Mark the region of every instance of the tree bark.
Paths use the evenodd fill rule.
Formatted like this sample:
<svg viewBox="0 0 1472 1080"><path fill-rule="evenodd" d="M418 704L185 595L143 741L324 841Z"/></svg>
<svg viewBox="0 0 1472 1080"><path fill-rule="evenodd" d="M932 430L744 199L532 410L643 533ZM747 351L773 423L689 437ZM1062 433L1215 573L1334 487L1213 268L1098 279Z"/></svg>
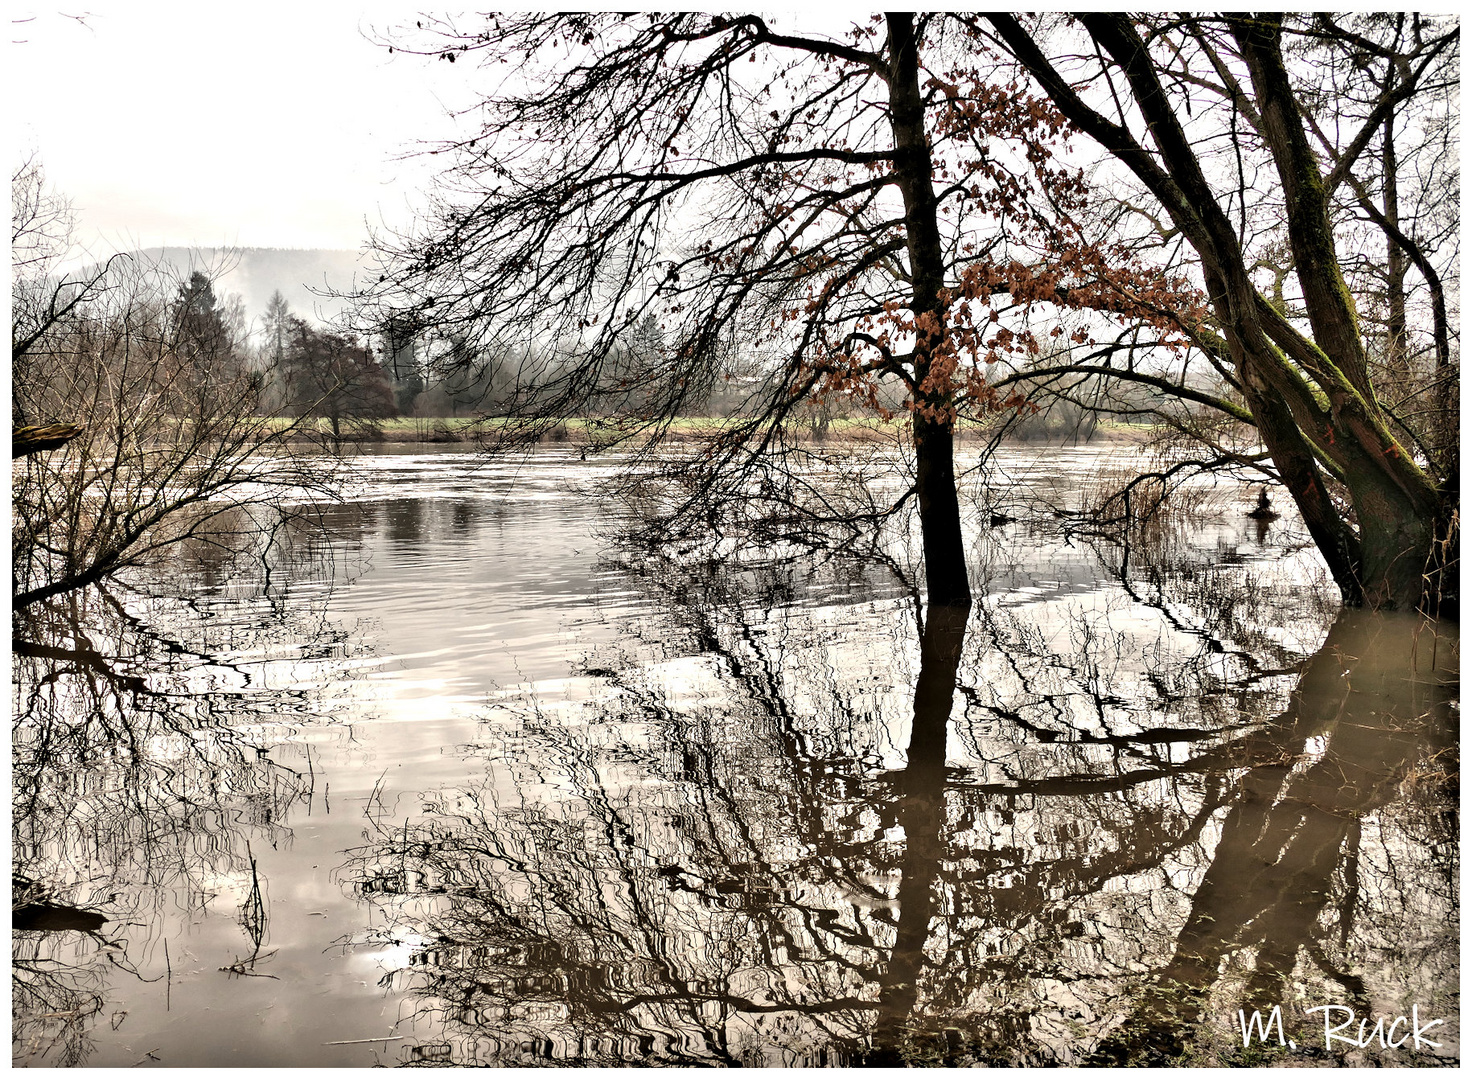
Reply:
<svg viewBox="0 0 1472 1080"><path fill-rule="evenodd" d="M1394 117L1387 117L1383 126L1382 167L1383 175L1382 182L1385 220L1388 226L1386 241L1387 248L1386 259L1386 362L1395 377L1410 381L1412 373L1407 354L1407 321L1405 284L1407 265L1405 254L1388 230L1399 230L1400 219L1399 212L1397 165L1394 141Z"/></svg>
<svg viewBox="0 0 1472 1080"><path fill-rule="evenodd" d="M1273 159L1285 202L1287 231L1312 333L1308 337L1259 294L1248 271L1241 244L1206 175L1144 42L1127 16L1093 12L1079 18L1090 36L1123 72L1156 149L1148 152L1127 129L1086 105L1011 15L988 15L1001 37L1066 116L1134 172L1160 202L1200 258L1207 292L1262 437L1348 605L1449 614L1456 609L1457 487L1455 464L1439 482L1430 478L1392 435L1369 378L1366 349L1335 249L1325 181L1308 143L1281 49L1281 17L1227 18L1249 70L1263 139ZM1354 505L1352 521L1329 497L1326 471L1344 482Z"/></svg>
<svg viewBox="0 0 1472 1080"><path fill-rule="evenodd" d="M927 597L931 604L968 605L971 601L953 459L953 424L933 423L918 416L913 420L917 470L917 491L926 574Z"/></svg>
<svg viewBox="0 0 1472 1080"><path fill-rule="evenodd" d="M1326 565L1347 606L1356 607L1364 603L1360 539L1347 524L1333 502L1323 475L1289 409L1269 391L1260 390L1251 379L1244 381L1245 397L1255 419L1255 426Z"/></svg>
<svg viewBox="0 0 1472 1080"><path fill-rule="evenodd" d="M912 285L911 307L916 326L913 434L917 473L917 488L928 599L931 604L968 605L971 601L954 468L954 412L950 377L943 367L945 342L944 259L937 220L937 202L933 185L933 162L924 120L924 107L919 85L918 43L912 14L892 13L887 15L890 52L890 119L895 142L894 167L905 208L906 233Z"/></svg>
<svg viewBox="0 0 1472 1080"><path fill-rule="evenodd" d="M1390 435L1370 381L1367 356L1353 300L1342 275L1335 247L1325 185L1299 116L1281 50L1281 15L1238 20L1232 26L1249 70L1262 117L1264 139L1276 163L1287 205L1287 231L1314 341L1346 388L1325 379L1333 436L1343 453L1342 470L1358 518L1361 553L1359 602L1373 608L1443 612L1456 601L1443 591L1450 577L1440 572L1455 543L1444 518L1445 492L1437 492L1404 449ZM1433 580L1439 585L1434 594L1427 587Z"/></svg>

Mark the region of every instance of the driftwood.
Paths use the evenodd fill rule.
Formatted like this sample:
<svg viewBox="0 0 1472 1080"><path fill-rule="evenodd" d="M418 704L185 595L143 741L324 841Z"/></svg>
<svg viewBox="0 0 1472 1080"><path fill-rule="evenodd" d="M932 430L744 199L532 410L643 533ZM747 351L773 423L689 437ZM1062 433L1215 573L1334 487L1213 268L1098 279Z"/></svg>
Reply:
<svg viewBox="0 0 1472 1080"><path fill-rule="evenodd" d="M103 913L86 910L69 905L51 902L43 886L19 874L12 873L12 930L17 931L51 931L80 930L91 934L112 918Z"/></svg>
<svg viewBox="0 0 1472 1080"><path fill-rule="evenodd" d="M80 424L59 424L20 426L13 427L12 444L12 457L18 458L35 453L54 449L77 437L85 429Z"/></svg>

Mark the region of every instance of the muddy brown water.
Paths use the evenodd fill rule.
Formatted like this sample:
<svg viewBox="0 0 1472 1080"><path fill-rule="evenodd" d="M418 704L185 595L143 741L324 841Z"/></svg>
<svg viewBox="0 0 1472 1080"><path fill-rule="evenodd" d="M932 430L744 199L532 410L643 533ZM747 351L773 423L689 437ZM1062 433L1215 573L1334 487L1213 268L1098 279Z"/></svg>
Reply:
<svg viewBox="0 0 1472 1080"><path fill-rule="evenodd" d="M333 514L334 540L274 552L271 575L189 559L163 584L74 595L17 623L13 676L13 1063L26 1066L721 1065L1454 1064L1458 1057L1456 634L1409 619L1337 612L1312 549L1289 515L1265 528L1247 518L1257 490L1230 485L1198 490L1192 513L1118 543L1067 530L1050 508L1078 499L1101 469L1129 469L1129 449L1008 450L976 495L972 611L925 610L888 569L834 559L661 560L621 549L605 533L617 509L588 490L602 469L557 449L487 466L456 448L366 455L356 494Z"/></svg>

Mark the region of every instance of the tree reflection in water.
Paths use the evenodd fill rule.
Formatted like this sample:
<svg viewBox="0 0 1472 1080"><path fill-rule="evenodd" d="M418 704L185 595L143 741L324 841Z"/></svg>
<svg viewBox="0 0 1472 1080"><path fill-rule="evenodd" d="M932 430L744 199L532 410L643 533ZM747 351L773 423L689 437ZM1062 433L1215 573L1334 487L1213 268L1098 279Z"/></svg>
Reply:
<svg viewBox="0 0 1472 1080"><path fill-rule="evenodd" d="M811 603L774 567L762 588L743 588L713 572L663 581L678 618L624 637L623 654L595 656L576 706L554 707L529 690L500 701L485 724L485 782L424 795L423 815L388 821L342 870L346 880L383 915L354 945L412 944L412 959L382 984L417 999L438 1038L411 1051L410 1063L758 1065L1244 1063L1290 1051L1241 1045L1236 1010L1281 1004L1290 1026L1319 1003L1399 1015L1414 1001L1455 1025L1455 635L1399 617L1344 612L1317 652L1305 658L1245 615L1194 623L1143 574L1129 602L1158 612L1198 648L1109 629L1111 611L1073 610L1042 628L1001 606L913 613L904 598L835 605ZM1362 1053L1396 1064L1455 1060L1373 1046ZM1298 1059L1325 1054L1299 1039Z"/></svg>
<svg viewBox="0 0 1472 1080"><path fill-rule="evenodd" d="M1414 616L1344 611L1308 664L1285 712L1231 749L1242 771L1216 847L1170 959L1121 1027L1095 1055L1106 1063L1162 1063L1180 1054L1202 1017L1212 985L1231 979L1243 1009L1266 1012L1291 1000L1290 984L1301 961L1317 971L1331 991L1314 1004L1345 1004L1359 1017L1402 1013L1414 1002L1377 999L1356 967L1387 966L1402 988L1428 984L1444 994L1454 988L1457 902L1454 863L1457 760L1453 703L1457 666L1455 629L1435 631ZM1379 813L1406 788L1402 811L1429 810L1433 816L1416 824ZM1314 1035L1304 1013L1284 1009L1289 1035L1306 1044ZM1415 968L1432 967L1431 980Z"/></svg>
<svg viewBox="0 0 1472 1080"><path fill-rule="evenodd" d="M211 622L208 598L177 602L93 587L36 605L15 616L13 644L15 699L12 730L13 1040L16 1062L53 1066L85 1065L95 1023L121 1024L124 1013L106 1015L109 986L120 972L149 982L170 978L164 913L179 908L197 915L222 891L240 894L242 929L257 961L266 935L266 910L250 853L250 841L275 845L288 839L287 812L312 797L310 775L272 760L270 746L315 711L311 691L271 689L251 655L271 637L303 642L302 650L342 648L342 634L320 619L321 605L274 600L258 580L239 587L242 593L256 592L257 619ZM219 567L196 567L206 577Z"/></svg>

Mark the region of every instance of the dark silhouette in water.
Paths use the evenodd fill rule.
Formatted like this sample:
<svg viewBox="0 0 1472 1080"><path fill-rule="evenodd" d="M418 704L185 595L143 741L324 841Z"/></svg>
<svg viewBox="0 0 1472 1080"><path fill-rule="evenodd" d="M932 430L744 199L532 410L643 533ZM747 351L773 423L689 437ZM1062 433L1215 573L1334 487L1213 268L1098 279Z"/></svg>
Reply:
<svg viewBox="0 0 1472 1080"><path fill-rule="evenodd" d="M946 854L945 820L947 739L958 670L970 609L969 605L933 605L927 610L921 645L921 664L914 701L914 717L906 766L895 778L895 818L907 836L905 854L899 864L900 882L896 895L896 937L879 979L878 1010L872 1045L854 1063L864 1067L903 1067L911 1063L907 1036L916 1024L915 1012L928 959L925 951L936 909L935 883Z"/></svg>
<svg viewBox="0 0 1472 1080"><path fill-rule="evenodd" d="M1271 504L1265 487L1260 490L1256 508L1248 512L1248 517L1264 522L1277 519L1280 515L1271 508Z"/></svg>
<svg viewBox="0 0 1472 1080"><path fill-rule="evenodd" d="M67 930L96 931L108 920L103 914L69 906L42 902L25 904L12 910L12 931L60 931Z"/></svg>
<svg viewBox="0 0 1472 1080"><path fill-rule="evenodd" d="M1178 937L1174 959L1156 971L1126 1021L1105 1038L1087 1064L1109 1066L1161 1066L1178 1063L1203 1024L1212 989L1234 962L1245 983L1240 993L1243 1007L1266 1011L1289 1000L1292 975L1301 952L1315 960L1343 990L1345 1001L1363 1016L1371 1011L1370 991L1354 966L1331 958L1343 952L1355 913L1355 895L1335 903L1336 874L1358 882L1361 823L1394 799L1402 782L1421 764L1454 753L1457 641L1456 630L1422 621L1418 616L1347 609L1340 614L1323 645L1307 663L1287 709L1231 750L1246 766L1211 863L1193 897L1191 913ZM1293 751L1314 739L1323 740L1320 757L1303 761ZM1340 925L1326 933L1324 915Z"/></svg>

